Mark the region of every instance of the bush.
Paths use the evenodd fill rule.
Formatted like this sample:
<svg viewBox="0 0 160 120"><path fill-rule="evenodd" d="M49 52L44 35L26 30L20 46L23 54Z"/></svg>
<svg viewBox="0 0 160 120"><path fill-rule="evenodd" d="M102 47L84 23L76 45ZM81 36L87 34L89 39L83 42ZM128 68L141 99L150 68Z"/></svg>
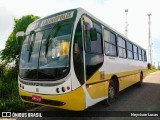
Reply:
<svg viewBox="0 0 160 120"><path fill-rule="evenodd" d="M21 110L23 111L25 110L24 107L23 103L20 100L18 96L18 84L17 80L7 80L1 79L0 92L0 99L1 97L0 104L0 110L7 111Z"/></svg>
<svg viewBox="0 0 160 120"><path fill-rule="evenodd" d="M4 72L4 76L2 77L5 77L6 81L7 80L17 79L18 77L18 71L16 67L6 67Z"/></svg>
<svg viewBox="0 0 160 120"><path fill-rule="evenodd" d="M1 97L0 102L0 111L20 111L22 112L28 110L26 109L30 109L36 106L37 105L30 104L26 104L25 102L25 104L20 100L18 90L18 82L17 77L18 79L18 73L16 68L14 67L5 67L3 76L0 77L0 99Z"/></svg>
<svg viewBox="0 0 160 120"><path fill-rule="evenodd" d="M4 78L1 82L0 91L0 97L3 98L9 98L11 94L12 96L13 94L16 95L18 95L18 82L15 80L4 80Z"/></svg>

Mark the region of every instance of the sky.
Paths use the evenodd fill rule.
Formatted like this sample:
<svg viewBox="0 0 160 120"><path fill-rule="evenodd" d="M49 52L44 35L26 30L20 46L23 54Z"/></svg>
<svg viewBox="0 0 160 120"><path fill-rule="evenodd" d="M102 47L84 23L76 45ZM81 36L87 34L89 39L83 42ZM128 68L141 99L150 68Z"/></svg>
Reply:
<svg viewBox="0 0 160 120"><path fill-rule="evenodd" d="M159 0L13 0L0 0L0 50L4 49L6 40L12 31L13 30L14 22L14 18L20 18L25 15L32 14L41 17L41 18L64 10L81 7L82 8L83 8L104 22L116 30L125 35L125 9L128 9L128 16L127 14L128 22L128 38L132 41L138 44L147 50L148 50L148 13L151 13L151 34L153 63L157 66L159 60L160 63L160 16L159 12L160 12Z"/></svg>

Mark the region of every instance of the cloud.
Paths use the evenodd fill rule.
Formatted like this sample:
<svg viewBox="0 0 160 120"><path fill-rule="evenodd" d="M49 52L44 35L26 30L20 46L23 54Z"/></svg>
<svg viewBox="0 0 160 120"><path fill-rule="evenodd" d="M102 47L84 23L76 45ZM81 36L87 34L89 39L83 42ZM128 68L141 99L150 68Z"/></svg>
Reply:
<svg viewBox="0 0 160 120"><path fill-rule="evenodd" d="M74 8L81 7L85 9L92 14L112 27L118 31L123 34L125 34L125 9L128 9L128 24L129 22L128 31L128 38L132 41L138 44L146 49L148 48L148 15L147 15L150 11L151 15L151 39L154 43L155 40L160 40L160 30L158 26L160 26L160 15L159 13L160 9L159 4L159 0L105 0L13 0L1 0L0 3L0 14L1 18L0 23L0 40L5 40L13 29L13 19L14 17L19 18L25 15L30 14L36 15L42 17L44 17L51 14L65 10ZM158 49L159 51L159 48L155 48Z"/></svg>
<svg viewBox="0 0 160 120"><path fill-rule="evenodd" d="M4 43L2 44L0 44L0 50L4 49L5 45Z"/></svg>
<svg viewBox="0 0 160 120"><path fill-rule="evenodd" d="M1 7L0 5L0 17L1 15L0 24L0 36L1 42L6 42L4 41L8 38L5 37L9 36L10 33L13 28L14 18L14 14L8 10L4 7Z"/></svg>

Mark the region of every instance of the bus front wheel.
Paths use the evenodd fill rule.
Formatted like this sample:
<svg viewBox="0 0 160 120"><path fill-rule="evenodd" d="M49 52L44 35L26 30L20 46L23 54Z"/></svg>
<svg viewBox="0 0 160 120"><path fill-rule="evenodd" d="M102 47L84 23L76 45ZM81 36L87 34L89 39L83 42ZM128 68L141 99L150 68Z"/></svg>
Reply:
<svg viewBox="0 0 160 120"><path fill-rule="evenodd" d="M114 102L116 98L118 93L117 94L116 86L116 82L113 80L112 79L109 83L108 92L108 98L105 100L104 101L105 104L109 106L110 105Z"/></svg>

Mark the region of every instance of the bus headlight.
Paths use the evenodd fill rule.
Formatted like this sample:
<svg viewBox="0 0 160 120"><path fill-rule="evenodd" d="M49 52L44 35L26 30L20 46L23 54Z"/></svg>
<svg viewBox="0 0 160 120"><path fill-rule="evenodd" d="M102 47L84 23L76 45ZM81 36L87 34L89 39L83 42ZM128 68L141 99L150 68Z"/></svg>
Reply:
<svg viewBox="0 0 160 120"><path fill-rule="evenodd" d="M66 91L64 86L63 88L62 86L62 92L65 92Z"/></svg>
<svg viewBox="0 0 160 120"><path fill-rule="evenodd" d="M60 92L58 87L56 90L57 94L58 93Z"/></svg>

